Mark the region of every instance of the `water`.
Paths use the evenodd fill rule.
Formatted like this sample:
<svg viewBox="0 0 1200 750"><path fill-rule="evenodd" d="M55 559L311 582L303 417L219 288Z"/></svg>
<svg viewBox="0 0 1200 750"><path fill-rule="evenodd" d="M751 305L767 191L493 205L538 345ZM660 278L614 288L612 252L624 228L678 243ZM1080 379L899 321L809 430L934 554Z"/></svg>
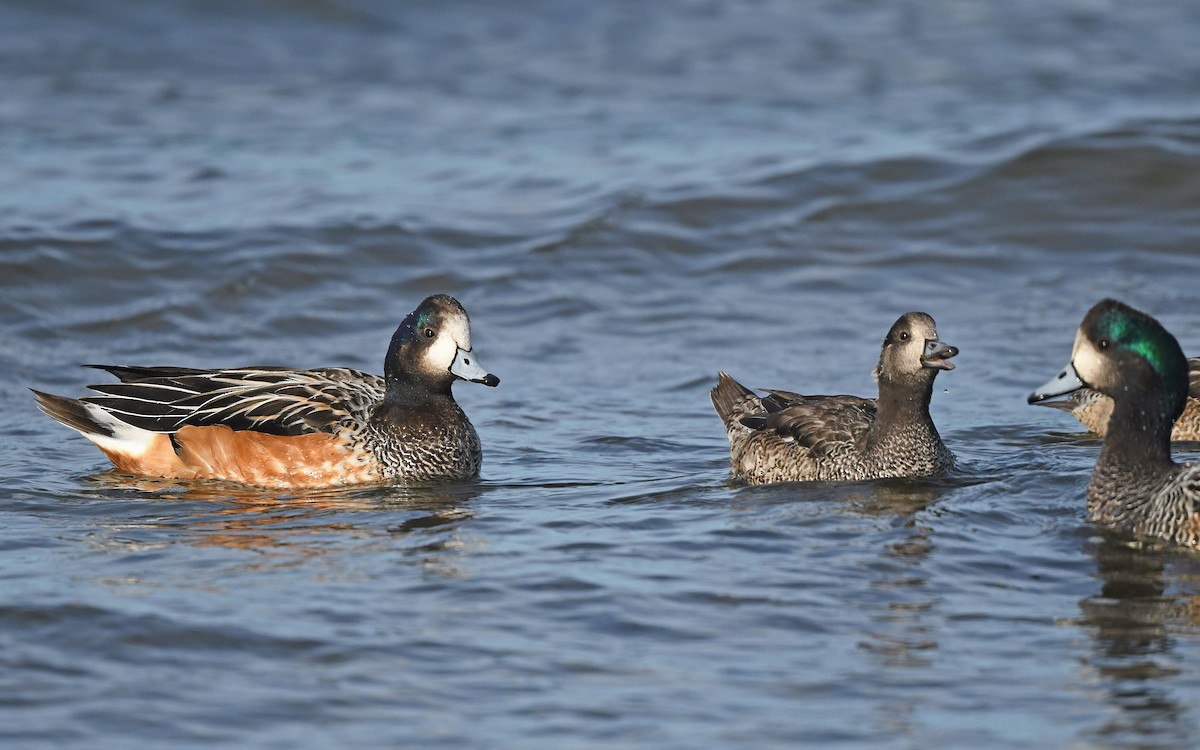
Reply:
<svg viewBox="0 0 1200 750"><path fill-rule="evenodd" d="M0 9L0 405L8 417L0 428L0 738L10 747L352 747L633 748L1192 747L1200 721L1200 567L1192 553L1137 546L1085 521L1084 490L1099 445L1062 413L1024 406L1024 396L1065 364L1077 322L1096 299L1111 294L1157 315L1195 355L1200 191L1199 10L1183 3L1131 8L1108 2L569 3L178 2L9 4ZM364 488L296 496L114 476L93 446L37 414L27 386L73 395L101 377L79 363L348 366L377 371L393 327L426 293L455 293L472 313L478 357L504 381L498 389L456 387L486 446L480 482L438 489ZM932 413L963 469L942 480L750 488L729 481L724 436L706 395L720 368L752 386L869 394L880 337L908 309L926 309L962 355L938 378Z"/></svg>

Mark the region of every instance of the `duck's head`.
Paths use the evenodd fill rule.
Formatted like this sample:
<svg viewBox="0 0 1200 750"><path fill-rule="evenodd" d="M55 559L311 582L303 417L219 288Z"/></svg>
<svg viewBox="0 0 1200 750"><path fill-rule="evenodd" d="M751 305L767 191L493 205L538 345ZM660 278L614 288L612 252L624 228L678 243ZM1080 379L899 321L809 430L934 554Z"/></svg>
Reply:
<svg viewBox="0 0 1200 750"><path fill-rule="evenodd" d="M901 316L893 325L884 339L879 364L874 372L878 380L896 381L926 379L931 381L939 370L952 370L955 366L948 360L959 353L958 349L939 340L934 319L924 312L910 312Z"/></svg>
<svg viewBox="0 0 1200 750"><path fill-rule="evenodd" d="M1188 363L1176 339L1152 317L1116 300L1104 299L1091 308L1078 328L1070 362L1056 376L1028 395L1029 404L1087 387L1108 395L1118 402L1131 398L1143 400L1162 400L1170 409L1173 418L1183 409L1189 385Z"/></svg>
<svg viewBox="0 0 1200 750"><path fill-rule="evenodd" d="M436 390L448 390L456 378L491 386L498 386L499 378L481 367L472 353L470 322L466 311L458 301L449 295L439 294L427 298L403 320L393 336L385 364L385 376L389 382L422 383Z"/></svg>

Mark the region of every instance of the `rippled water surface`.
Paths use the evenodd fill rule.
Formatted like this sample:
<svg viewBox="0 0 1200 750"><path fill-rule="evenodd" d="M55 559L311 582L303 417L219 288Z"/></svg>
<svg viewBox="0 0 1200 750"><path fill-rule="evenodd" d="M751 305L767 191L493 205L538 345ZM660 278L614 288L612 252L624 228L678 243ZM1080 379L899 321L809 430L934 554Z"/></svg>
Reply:
<svg viewBox="0 0 1200 750"><path fill-rule="evenodd" d="M1024 396L1065 364L1078 320L1094 301L1110 294L1155 314L1196 355L1200 265L1200 10L1188 4L921 2L408 3L356 2L27 2L0 6L0 322L0 737L8 747L308 748L1193 747L1200 725L1200 560L1177 548L1143 548L1085 521L1084 490L1099 444L1063 413L1025 406ZM438 489L368 488L291 496L215 485L182 486L115 475L90 443L37 414L27 386L74 395L101 376L80 363L348 366L377 371L393 328L427 293L456 294L471 313L478 358L503 380L500 388L455 387L486 446L481 480ZM868 394L880 339L899 313L925 309L962 354L937 383L932 413L962 470L939 480L747 487L729 480L725 436L707 398L718 368L753 386Z"/></svg>

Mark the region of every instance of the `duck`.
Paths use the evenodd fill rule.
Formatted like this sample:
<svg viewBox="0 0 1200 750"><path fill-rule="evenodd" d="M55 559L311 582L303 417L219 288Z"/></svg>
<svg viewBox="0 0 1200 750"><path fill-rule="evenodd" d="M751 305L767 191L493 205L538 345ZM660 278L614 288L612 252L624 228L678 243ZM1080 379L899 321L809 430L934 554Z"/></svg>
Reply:
<svg viewBox="0 0 1200 750"><path fill-rule="evenodd" d="M879 362L873 373L878 384L878 397L873 399L849 395L804 395L782 390L766 390L767 396L757 395L724 372L718 373L718 381L710 395L715 410L725 426L730 447L730 464L733 475L751 484L806 481L853 481L888 478L933 476L951 471L956 461L952 452L944 445L928 411L936 374L956 367L950 361L960 350L939 340L935 320L925 312L907 312L896 320L883 340Z"/></svg>
<svg viewBox="0 0 1200 750"><path fill-rule="evenodd" d="M1060 409L1071 414L1089 431L1100 437L1105 436L1113 407L1112 399L1095 390L1085 387L1068 394L1064 399L1039 401L1037 405ZM1188 358L1189 376L1189 391L1183 412L1174 424L1171 435L1171 441L1200 441L1200 358Z"/></svg>
<svg viewBox="0 0 1200 750"><path fill-rule="evenodd" d="M100 395L69 398L32 389L42 413L88 438L123 473L177 480L218 480L276 489L319 488L374 482L413 484L470 480L479 475L483 455L478 434L453 396L451 387L458 379L495 387L500 379L483 368L473 354L469 314L453 296L438 294L428 297L403 319L389 342L382 377L348 368L290 369L273 365L218 369L101 365L86 365L112 374L119 382L87 386Z"/></svg>
<svg viewBox="0 0 1200 750"><path fill-rule="evenodd" d="M1190 547L1200 546L1200 465L1175 464L1170 454L1173 424L1184 410L1189 391L1189 364L1177 340L1152 316L1113 299L1102 299L1089 310L1077 330L1070 361L1058 374L1027 396L1031 405L1088 388L1112 399L1112 413L1086 494L1090 520L1142 538L1156 539Z"/></svg>

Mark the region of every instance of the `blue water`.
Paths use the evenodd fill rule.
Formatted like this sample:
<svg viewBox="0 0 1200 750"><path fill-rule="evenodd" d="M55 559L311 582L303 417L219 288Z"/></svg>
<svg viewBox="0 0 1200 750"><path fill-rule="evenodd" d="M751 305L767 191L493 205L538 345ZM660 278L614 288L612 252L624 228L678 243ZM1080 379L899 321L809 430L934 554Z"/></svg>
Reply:
<svg viewBox="0 0 1200 750"><path fill-rule="evenodd" d="M1062 412L1025 406L1024 396L1065 364L1079 318L1109 294L1155 314L1196 355L1200 172L1200 7L1096 2L562 3L176 2L7 2L0 14L0 326L0 508L0 744L17 748L107 747L868 748L1191 748L1200 720L1200 559L1185 550L1136 544L1086 521L1084 491L1100 443ZM296 495L114 475L91 444L37 413L27 387L74 395L103 377L80 363L349 366L377 372L393 328L427 293L454 293L471 313L478 358L503 381L499 389L455 386L486 447L480 481L436 490L375 487ZM938 377L932 415L963 468L939 480L746 487L730 480L724 434L707 398L719 368L751 386L870 395L880 338L902 311L929 311L960 366Z"/></svg>

